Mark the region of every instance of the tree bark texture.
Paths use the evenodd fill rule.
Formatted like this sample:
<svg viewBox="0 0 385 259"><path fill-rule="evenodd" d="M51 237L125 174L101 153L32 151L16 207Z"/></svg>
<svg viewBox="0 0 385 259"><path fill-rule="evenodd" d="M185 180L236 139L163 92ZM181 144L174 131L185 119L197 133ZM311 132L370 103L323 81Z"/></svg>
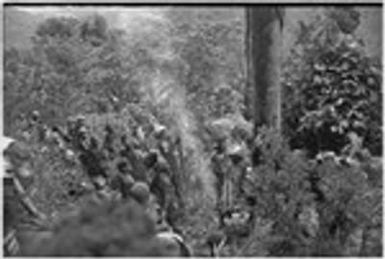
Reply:
<svg viewBox="0 0 385 259"><path fill-rule="evenodd" d="M246 45L247 81L246 104L248 112L248 117L254 121L255 131L262 125L270 126L280 130L281 120L281 99L280 74L281 54L283 19L283 11L282 7L264 6L251 6L246 8Z"/></svg>

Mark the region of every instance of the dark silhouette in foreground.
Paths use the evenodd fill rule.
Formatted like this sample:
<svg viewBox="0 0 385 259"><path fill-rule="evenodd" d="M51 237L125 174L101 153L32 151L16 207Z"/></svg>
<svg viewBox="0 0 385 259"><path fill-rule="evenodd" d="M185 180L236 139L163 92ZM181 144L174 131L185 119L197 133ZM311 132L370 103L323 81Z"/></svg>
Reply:
<svg viewBox="0 0 385 259"><path fill-rule="evenodd" d="M179 240L170 234L161 234L156 232L156 226L154 222L145 211L142 205L132 200L123 202L121 201L109 201L102 203L90 202L80 210L72 215L67 216L60 220L50 233L46 232L36 233L34 241L30 242L29 246L25 254L31 256L186 256L184 249Z"/></svg>

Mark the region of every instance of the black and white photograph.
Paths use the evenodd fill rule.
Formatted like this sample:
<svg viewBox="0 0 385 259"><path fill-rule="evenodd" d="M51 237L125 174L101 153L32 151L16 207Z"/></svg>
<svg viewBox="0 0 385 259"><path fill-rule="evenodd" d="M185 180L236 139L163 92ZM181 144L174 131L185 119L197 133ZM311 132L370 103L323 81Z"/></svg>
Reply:
<svg viewBox="0 0 385 259"><path fill-rule="evenodd" d="M230 3L174 3L42 2L36 3L15 1L2 4L2 105L3 133L1 139L2 156L3 256L11 257L253 257L383 257L383 216L383 89L382 85L383 3Z"/></svg>

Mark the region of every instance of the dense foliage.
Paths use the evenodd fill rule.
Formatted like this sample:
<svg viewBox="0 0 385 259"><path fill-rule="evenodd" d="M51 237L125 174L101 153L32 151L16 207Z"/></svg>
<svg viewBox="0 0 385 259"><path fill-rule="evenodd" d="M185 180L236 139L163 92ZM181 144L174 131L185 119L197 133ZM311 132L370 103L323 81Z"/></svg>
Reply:
<svg viewBox="0 0 385 259"><path fill-rule="evenodd" d="M255 207L256 213L271 226L270 232L263 241L267 254L276 256L283 255L321 256L354 255L368 254L371 249L372 254L381 255L380 229L382 213L380 207L382 197L381 186L377 186L370 180L371 171L361 163L354 165L342 162L335 156L319 160L308 159L303 151L297 150L293 152L289 150L288 145L278 134L270 130L262 129L259 139L257 143L261 150L262 163L254 169L250 179L248 195L255 197L256 202ZM373 230L377 228L376 239L367 240L368 236L363 235ZM377 176L382 174L381 165L375 169ZM366 247L367 243L371 243L372 248Z"/></svg>
<svg viewBox="0 0 385 259"><path fill-rule="evenodd" d="M380 65L366 55L365 48L353 34L360 21L355 9L340 13L333 8L309 24L301 23L296 43L282 69L284 134L262 127L255 136L250 121L245 120L244 21L242 8L227 9L175 8L164 9L159 16L150 16L114 29L101 14L83 18L53 17L40 24L33 38L33 46L27 50L9 49L5 51L4 82L5 134L27 145L30 155L28 165L33 174L24 184L26 194L47 218L50 238L27 243L32 254L45 255L99 255L158 255L158 247L151 241L158 228L171 228L180 234L199 256L212 255L214 245L218 256L296 256L381 255L382 251L382 162L376 156L382 154L382 106ZM30 215L18 209L9 213L18 214L27 229L37 224ZM147 200L149 194L156 202L141 206L132 202L131 198ZM149 251L143 245L145 241L153 245Z"/></svg>
<svg viewBox="0 0 385 259"><path fill-rule="evenodd" d="M368 57L362 42L354 34L354 27L346 34L342 33L345 27L341 28L341 24L346 15L341 18L331 11L330 17L320 17L307 25L301 24L298 40L292 52L284 66L283 88L285 95L284 110L284 123L286 132L290 138L292 146L308 148L314 155L320 150L331 150L339 153L349 141L348 134L352 132L363 138L364 146L374 154L382 155L382 139L381 135L382 119L381 113L382 109L382 89L381 68L379 60Z"/></svg>

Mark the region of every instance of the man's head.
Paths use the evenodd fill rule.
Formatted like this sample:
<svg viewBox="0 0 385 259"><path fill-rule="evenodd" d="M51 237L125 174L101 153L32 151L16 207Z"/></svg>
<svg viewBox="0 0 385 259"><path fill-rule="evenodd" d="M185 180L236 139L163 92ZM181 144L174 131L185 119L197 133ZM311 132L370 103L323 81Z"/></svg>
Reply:
<svg viewBox="0 0 385 259"><path fill-rule="evenodd" d="M245 153L246 153L243 146L240 144L232 144L227 148L227 152L230 158L234 165L236 165L240 163L244 158L246 156Z"/></svg>
<svg viewBox="0 0 385 259"><path fill-rule="evenodd" d="M75 120L77 124L83 124L85 120L85 116L83 115L79 115L75 117Z"/></svg>
<svg viewBox="0 0 385 259"><path fill-rule="evenodd" d="M131 187L130 192L131 196L138 202L141 204L146 204L149 200L150 196L150 192L149 187L146 183L138 181Z"/></svg>
<svg viewBox="0 0 385 259"><path fill-rule="evenodd" d="M37 122L40 118L40 114L39 111L35 110L31 113L31 119L33 122Z"/></svg>
<svg viewBox="0 0 385 259"><path fill-rule="evenodd" d="M3 150L3 156L7 166L8 172L5 172L7 175L11 170L14 175L19 177L26 178L32 176L32 159L31 154L32 152L28 145L22 142L15 141L11 141Z"/></svg>
<svg viewBox="0 0 385 259"><path fill-rule="evenodd" d="M158 152L155 150L150 150L150 152L145 156L143 161L145 166L147 167L145 168L152 168L158 161Z"/></svg>
<svg viewBox="0 0 385 259"><path fill-rule="evenodd" d="M105 188L107 184L107 179L103 176L99 175L94 177L93 176L92 181L93 183L95 188L98 190L100 190Z"/></svg>
<svg viewBox="0 0 385 259"><path fill-rule="evenodd" d="M9 158L10 157L6 155L7 150L11 144L15 142L15 140L10 138L4 137L2 137L1 140L1 148L3 155L3 166L2 170L3 174L1 175L4 177L9 177L10 175L10 173L13 169L12 163L11 162Z"/></svg>

